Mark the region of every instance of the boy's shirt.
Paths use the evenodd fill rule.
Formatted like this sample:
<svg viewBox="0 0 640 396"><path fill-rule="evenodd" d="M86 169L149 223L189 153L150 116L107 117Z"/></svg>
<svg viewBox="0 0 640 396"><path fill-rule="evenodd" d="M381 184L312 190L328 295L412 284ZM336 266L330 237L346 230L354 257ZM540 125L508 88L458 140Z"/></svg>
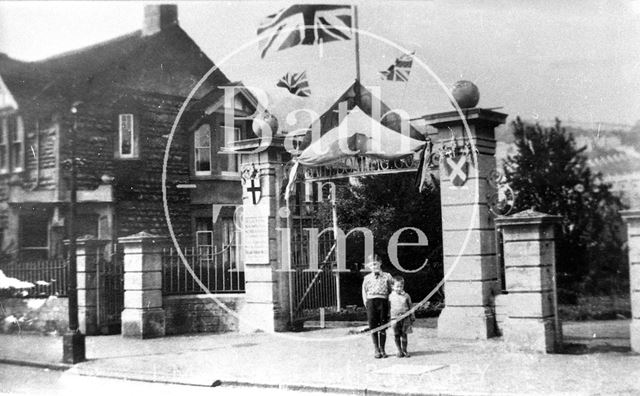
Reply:
<svg viewBox="0 0 640 396"><path fill-rule="evenodd" d="M392 318L400 316L404 314L412 308L412 304L410 296L405 292L398 293L393 290L389 296L390 315Z"/></svg>
<svg viewBox="0 0 640 396"><path fill-rule="evenodd" d="M376 274L372 272L364 277L362 288L363 300L366 302L367 299L375 297L386 298L389 294L393 280L392 276L389 273L383 272Z"/></svg>

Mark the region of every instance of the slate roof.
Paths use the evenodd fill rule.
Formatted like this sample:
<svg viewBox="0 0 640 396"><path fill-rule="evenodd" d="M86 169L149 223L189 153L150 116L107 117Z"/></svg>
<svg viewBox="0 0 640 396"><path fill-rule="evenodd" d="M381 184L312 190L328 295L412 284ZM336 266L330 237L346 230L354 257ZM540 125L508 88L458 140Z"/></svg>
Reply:
<svg viewBox="0 0 640 396"><path fill-rule="evenodd" d="M21 106L35 106L39 108L64 104L101 95L107 90L117 90L124 88L182 97L186 97L198 81L214 64L180 26L176 24L152 35L144 36L140 30L94 45L33 62L25 62L11 58L4 54L0 54L0 73L8 88ZM227 85L229 81L222 71L216 70L198 91L196 97L202 96L218 85Z"/></svg>

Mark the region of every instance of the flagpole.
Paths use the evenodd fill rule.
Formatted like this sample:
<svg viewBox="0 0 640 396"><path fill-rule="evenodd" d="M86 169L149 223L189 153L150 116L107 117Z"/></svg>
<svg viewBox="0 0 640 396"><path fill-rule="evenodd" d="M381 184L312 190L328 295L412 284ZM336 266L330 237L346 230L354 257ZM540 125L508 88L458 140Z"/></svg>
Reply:
<svg viewBox="0 0 640 396"><path fill-rule="evenodd" d="M401 106L400 108L402 109L404 105L405 98L409 80L409 76L411 71L411 67L410 70L410 71L408 75L407 74L407 79L404 86L400 104ZM413 58L415 55L416 51L414 50L412 53L412 64L413 62Z"/></svg>
<svg viewBox="0 0 640 396"><path fill-rule="evenodd" d="M361 76L360 71L360 49L359 34L358 17L358 13L357 6L353 4L353 18L355 50L355 57L356 79L359 83Z"/></svg>

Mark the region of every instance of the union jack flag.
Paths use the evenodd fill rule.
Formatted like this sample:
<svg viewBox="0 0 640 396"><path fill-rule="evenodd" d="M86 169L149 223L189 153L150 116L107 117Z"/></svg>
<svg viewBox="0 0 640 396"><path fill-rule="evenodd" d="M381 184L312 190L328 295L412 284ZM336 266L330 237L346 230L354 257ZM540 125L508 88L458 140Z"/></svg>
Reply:
<svg viewBox="0 0 640 396"><path fill-rule="evenodd" d="M294 95L304 97L308 97L311 93L308 81L306 75L306 71L299 73L287 73L278 81L277 86L285 88Z"/></svg>
<svg viewBox="0 0 640 396"><path fill-rule="evenodd" d="M412 67L413 58L415 51L414 51L409 54L405 54L395 60L395 63L386 70L380 72L382 80L383 79L394 81L407 81Z"/></svg>
<svg viewBox="0 0 640 396"><path fill-rule="evenodd" d="M274 14L267 16L261 23L257 31L258 36L264 36L260 41L261 58L265 57L266 53L272 49L279 51L299 45L313 45L321 42L325 43L334 41L351 39L350 30L352 22L351 5L305 4L298 4L281 10Z"/></svg>

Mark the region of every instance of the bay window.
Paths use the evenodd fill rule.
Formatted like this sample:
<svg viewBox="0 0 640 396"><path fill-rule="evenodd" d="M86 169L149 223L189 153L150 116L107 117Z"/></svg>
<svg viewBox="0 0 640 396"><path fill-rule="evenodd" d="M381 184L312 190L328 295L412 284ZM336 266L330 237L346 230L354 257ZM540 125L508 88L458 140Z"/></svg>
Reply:
<svg viewBox="0 0 640 396"><path fill-rule="evenodd" d="M224 127L225 132L224 141L225 146L229 146L230 144L234 142L242 139L242 131L240 127ZM233 173L239 172L239 155L227 155L226 163L227 162L225 171Z"/></svg>

